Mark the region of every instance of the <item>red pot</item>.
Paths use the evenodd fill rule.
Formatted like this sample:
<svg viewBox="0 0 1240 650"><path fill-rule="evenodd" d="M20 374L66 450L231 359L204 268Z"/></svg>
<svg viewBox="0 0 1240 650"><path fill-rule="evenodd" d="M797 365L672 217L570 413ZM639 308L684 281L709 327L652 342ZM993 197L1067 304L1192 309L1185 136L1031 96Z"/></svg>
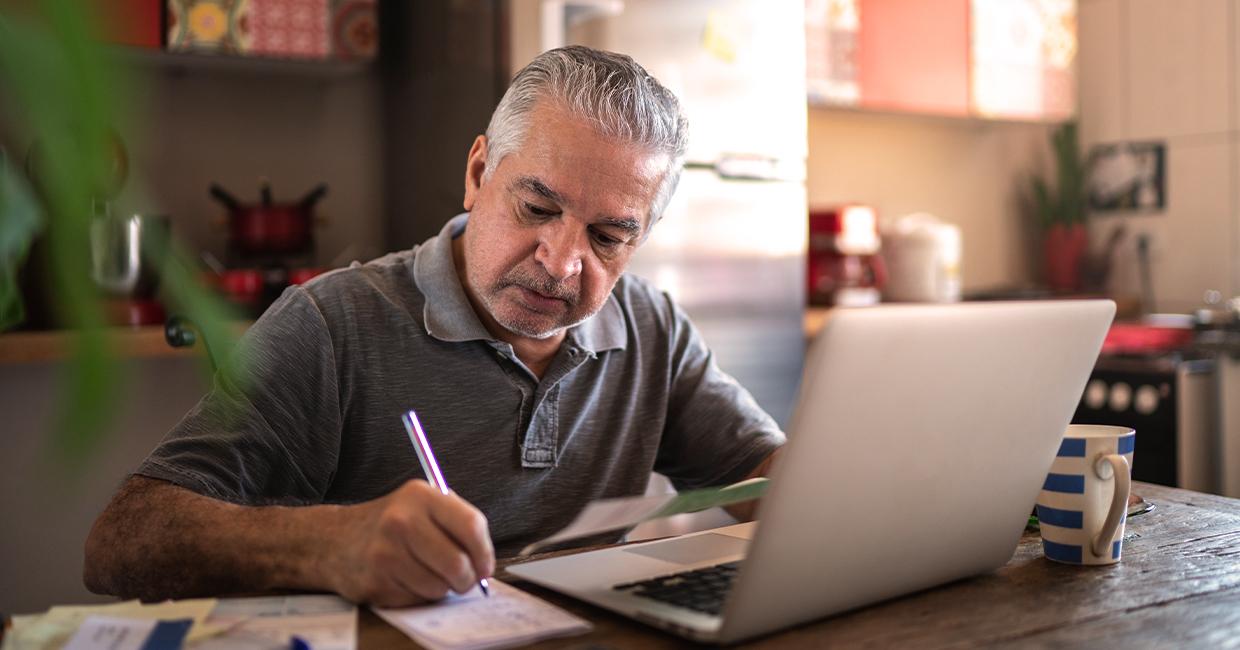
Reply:
<svg viewBox="0 0 1240 650"><path fill-rule="evenodd" d="M290 254L303 252L310 249L312 212L297 203L274 203L270 205L241 206L229 213L229 228L231 244L244 255Z"/></svg>
<svg viewBox="0 0 1240 650"><path fill-rule="evenodd" d="M1088 248L1088 239L1086 227L1080 223L1073 224L1055 224L1046 231L1043 244L1046 282L1050 289L1060 292L1072 292L1079 291L1081 287L1081 265Z"/></svg>
<svg viewBox="0 0 1240 650"><path fill-rule="evenodd" d="M313 207L327 192L326 185L320 184L299 200L294 202L274 202L269 184L262 184L262 201L256 204L244 204L217 185L211 185L210 194L228 208L228 222L230 247L244 256L286 255L309 252L312 248Z"/></svg>

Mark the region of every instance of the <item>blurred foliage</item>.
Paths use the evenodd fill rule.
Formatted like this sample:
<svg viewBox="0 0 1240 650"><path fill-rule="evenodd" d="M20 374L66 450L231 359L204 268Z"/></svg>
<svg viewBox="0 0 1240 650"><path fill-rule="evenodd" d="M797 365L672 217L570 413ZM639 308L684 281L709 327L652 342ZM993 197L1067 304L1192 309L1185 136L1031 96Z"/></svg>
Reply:
<svg viewBox="0 0 1240 650"><path fill-rule="evenodd" d="M1055 187L1051 186L1044 177L1036 176L1031 180L1032 195L1039 223L1045 229L1057 224L1069 225L1084 222L1087 215L1088 189L1088 179L1091 165L1079 154L1078 129L1076 122L1067 122L1056 128L1051 134L1050 139L1055 165Z"/></svg>
<svg viewBox="0 0 1240 650"><path fill-rule="evenodd" d="M36 236L45 238L48 254L44 267L27 270L37 274L52 300L57 323L73 330L72 355L64 376L64 392L53 437L54 452L64 461L79 462L87 457L111 427L123 386L121 368L115 356L102 307L102 296L89 276L89 231L93 200L116 193L115 128L127 110L120 100L131 95L122 69L114 63L117 48L101 42L94 3L77 0L32 0L17 3L0 3L0 97L10 114L5 121L18 133L10 135L8 164L0 164L0 330L14 326L22 318L21 295L16 277ZM190 316L215 351L231 351L235 340L225 303L197 283L195 265L175 245L169 250L148 252L165 260L161 274L162 292L170 309ZM30 156L27 165L32 180L23 179L15 148L19 137L37 144L37 155Z"/></svg>
<svg viewBox="0 0 1240 650"><path fill-rule="evenodd" d="M25 312L16 272L25 262L32 239L41 229L42 222L40 213L34 198L22 178L15 173L9 173L9 164L4 151L0 148L0 332L19 324L25 319Z"/></svg>

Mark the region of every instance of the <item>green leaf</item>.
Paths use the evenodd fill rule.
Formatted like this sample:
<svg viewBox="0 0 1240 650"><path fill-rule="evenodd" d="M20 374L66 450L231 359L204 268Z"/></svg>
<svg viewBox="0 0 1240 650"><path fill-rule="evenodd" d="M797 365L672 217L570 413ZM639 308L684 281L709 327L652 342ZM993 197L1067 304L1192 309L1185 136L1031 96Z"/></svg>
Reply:
<svg viewBox="0 0 1240 650"><path fill-rule="evenodd" d="M1045 228L1058 223L1070 224L1084 222L1087 214L1088 177L1093 164L1082 159L1079 151L1078 128L1076 122L1067 122L1054 129L1049 138L1055 166L1054 174L1055 184L1052 188L1044 178L1036 177L1031 181L1039 220Z"/></svg>
<svg viewBox="0 0 1240 650"><path fill-rule="evenodd" d="M13 126L39 147L30 169L37 180L25 189L12 169L0 174L0 328L17 318L15 272L42 224L49 252L46 268L37 269L54 297L58 325L74 330L73 353L64 376L62 415L53 434L54 452L68 462L82 462L94 451L110 429L123 383L102 309L100 293L91 279L89 265L89 228L94 201L115 192L118 181L113 174L115 128L126 111L121 100L133 95L124 76L114 65L112 50L98 39L95 11L100 3L77 0L32 0L21 3L0 3L0 88L5 94L5 107L14 110ZM186 255L169 249L162 279L165 294L198 324L209 347L219 355L228 354L237 339L222 301L199 285Z"/></svg>
<svg viewBox="0 0 1240 650"><path fill-rule="evenodd" d="M32 242L42 227L42 219L36 202L22 178L7 164L2 150L0 150L0 332L20 324L25 317L21 291L18 281L18 273L25 260Z"/></svg>

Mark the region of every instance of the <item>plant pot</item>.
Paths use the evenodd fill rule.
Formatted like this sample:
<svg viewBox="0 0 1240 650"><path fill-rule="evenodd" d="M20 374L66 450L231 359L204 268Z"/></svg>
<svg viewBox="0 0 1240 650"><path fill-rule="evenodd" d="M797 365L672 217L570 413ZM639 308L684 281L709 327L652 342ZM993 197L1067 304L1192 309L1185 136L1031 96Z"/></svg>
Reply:
<svg viewBox="0 0 1240 650"><path fill-rule="evenodd" d="M1059 292L1072 292L1079 291L1081 287L1081 265L1088 248L1088 239L1086 227L1082 222L1072 224L1054 224L1045 231L1043 245L1046 282L1050 289Z"/></svg>

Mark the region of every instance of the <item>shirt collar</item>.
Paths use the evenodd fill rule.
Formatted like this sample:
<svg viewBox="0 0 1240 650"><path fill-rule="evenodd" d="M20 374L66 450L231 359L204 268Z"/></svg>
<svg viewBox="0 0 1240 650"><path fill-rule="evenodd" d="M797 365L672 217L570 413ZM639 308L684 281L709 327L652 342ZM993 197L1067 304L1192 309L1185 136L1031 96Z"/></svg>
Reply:
<svg viewBox="0 0 1240 650"><path fill-rule="evenodd" d="M473 340L495 341L481 322L468 299L455 268L452 241L464 232L469 214L462 213L449 221L436 236L427 240L414 252L413 273L415 284L425 297L425 305L423 311L424 325L428 334L436 339L449 342L461 342ZM623 349L627 346L628 333L623 312L613 291L597 314L568 330L566 340L591 355L610 349Z"/></svg>

